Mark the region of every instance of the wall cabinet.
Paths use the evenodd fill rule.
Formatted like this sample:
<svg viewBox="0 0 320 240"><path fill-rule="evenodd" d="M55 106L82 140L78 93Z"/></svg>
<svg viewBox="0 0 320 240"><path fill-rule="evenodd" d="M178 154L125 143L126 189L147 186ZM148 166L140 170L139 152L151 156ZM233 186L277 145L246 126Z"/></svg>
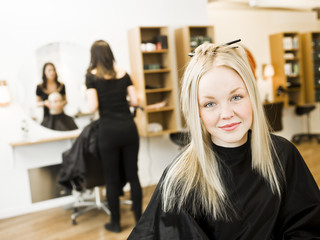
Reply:
<svg viewBox="0 0 320 240"><path fill-rule="evenodd" d="M301 40L301 35L297 33L293 32L287 32L281 33L273 34L269 36L270 44L271 61L275 71L275 74L273 78L273 85L274 101L284 101L285 106L292 105L299 105L305 103L304 92L304 81L303 70Z"/></svg>
<svg viewBox="0 0 320 240"><path fill-rule="evenodd" d="M305 86L305 90L306 102L311 103L320 102L320 32L310 32L301 34L302 36L303 56L304 68Z"/></svg>
<svg viewBox="0 0 320 240"><path fill-rule="evenodd" d="M189 53L193 51L197 47L205 42L213 42L214 38L214 33L213 26L184 26L186 27L179 28L175 30L176 56L177 63L178 81L179 95L180 97L181 82L185 69L190 59ZM181 125L183 126L186 124L181 113Z"/></svg>
<svg viewBox="0 0 320 240"><path fill-rule="evenodd" d="M137 27L129 30L128 34L129 40L129 46L131 69L131 75L138 94L141 106L143 107L143 111L138 111L136 117L136 122L140 136L153 136L160 135L177 131L177 127L175 99L175 92L172 76L172 63L171 50L169 45L170 39L168 27Z"/></svg>

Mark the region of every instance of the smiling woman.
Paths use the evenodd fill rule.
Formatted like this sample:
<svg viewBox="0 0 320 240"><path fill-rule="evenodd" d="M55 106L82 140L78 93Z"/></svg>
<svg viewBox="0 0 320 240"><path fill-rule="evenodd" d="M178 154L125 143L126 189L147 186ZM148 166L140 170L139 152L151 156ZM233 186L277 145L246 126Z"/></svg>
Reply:
<svg viewBox="0 0 320 240"><path fill-rule="evenodd" d="M44 110L37 101L38 96L36 94L37 86L42 83L43 79L42 73L44 64L48 62L52 63L55 67L59 83L63 84L65 92L65 99L67 103L64 107L64 113L72 117L75 117L87 112L84 88L84 80L89 57L89 50L84 47L72 43L62 42L55 42L40 47L28 56L20 70L17 86L17 95L19 103L26 112L27 115L40 124L43 120ZM74 119L79 122L79 126L83 125L80 119Z"/></svg>
<svg viewBox="0 0 320 240"><path fill-rule="evenodd" d="M204 75L199 83L199 88L198 90L200 107L199 109L202 120L211 137L212 142L217 145L221 145L229 147L235 147L243 145L247 140L247 133L252 124L252 107L248 92L244 83L239 75L233 69L221 66L213 68ZM215 88L215 92L211 90Z"/></svg>
<svg viewBox="0 0 320 240"><path fill-rule="evenodd" d="M320 212L320 192L309 170L300 154L293 144L284 138L270 133L254 77L244 47L234 42L220 45L205 43L196 48L184 74L181 90L181 106L190 134L190 142L169 166L165 170L146 210L128 239L259 239L263 240L276 239L315 239L319 236Z"/></svg>

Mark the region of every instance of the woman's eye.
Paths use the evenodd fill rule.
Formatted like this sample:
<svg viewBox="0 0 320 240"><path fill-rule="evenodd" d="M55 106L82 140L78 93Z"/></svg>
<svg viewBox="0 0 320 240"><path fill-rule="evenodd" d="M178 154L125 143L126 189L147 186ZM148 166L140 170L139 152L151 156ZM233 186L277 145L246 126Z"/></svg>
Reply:
<svg viewBox="0 0 320 240"><path fill-rule="evenodd" d="M207 103L204 105L204 106L208 108L211 107L215 106L215 103L211 102Z"/></svg>
<svg viewBox="0 0 320 240"><path fill-rule="evenodd" d="M242 96L238 95L234 96L233 95L232 100L238 100L242 99Z"/></svg>

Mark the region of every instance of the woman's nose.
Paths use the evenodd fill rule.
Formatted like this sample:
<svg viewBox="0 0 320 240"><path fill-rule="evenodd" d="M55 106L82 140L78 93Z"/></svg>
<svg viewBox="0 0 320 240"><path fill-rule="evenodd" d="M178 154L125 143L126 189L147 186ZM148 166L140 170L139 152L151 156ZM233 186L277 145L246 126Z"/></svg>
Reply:
<svg viewBox="0 0 320 240"><path fill-rule="evenodd" d="M220 114L222 119L229 119L233 117L234 116L234 112L232 106L229 104L222 104L221 107L221 114Z"/></svg>

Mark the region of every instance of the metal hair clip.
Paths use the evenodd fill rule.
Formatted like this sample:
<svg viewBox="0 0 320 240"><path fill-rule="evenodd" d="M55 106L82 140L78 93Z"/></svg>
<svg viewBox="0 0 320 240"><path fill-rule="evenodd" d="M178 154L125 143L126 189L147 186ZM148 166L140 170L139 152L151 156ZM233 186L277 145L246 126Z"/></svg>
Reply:
<svg viewBox="0 0 320 240"><path fill-rule="evenodd" d="M241 39L238 39L224 44L222 44L224 45L222 46L231 45L233 44L241 41Z"/></svg>
<svg viewBox="0 0 320 240"><path fill-rule="evenodd" d="M192 52L188 53L189 58L190 57L193 57L195 54L195 52Z"/></svg>

